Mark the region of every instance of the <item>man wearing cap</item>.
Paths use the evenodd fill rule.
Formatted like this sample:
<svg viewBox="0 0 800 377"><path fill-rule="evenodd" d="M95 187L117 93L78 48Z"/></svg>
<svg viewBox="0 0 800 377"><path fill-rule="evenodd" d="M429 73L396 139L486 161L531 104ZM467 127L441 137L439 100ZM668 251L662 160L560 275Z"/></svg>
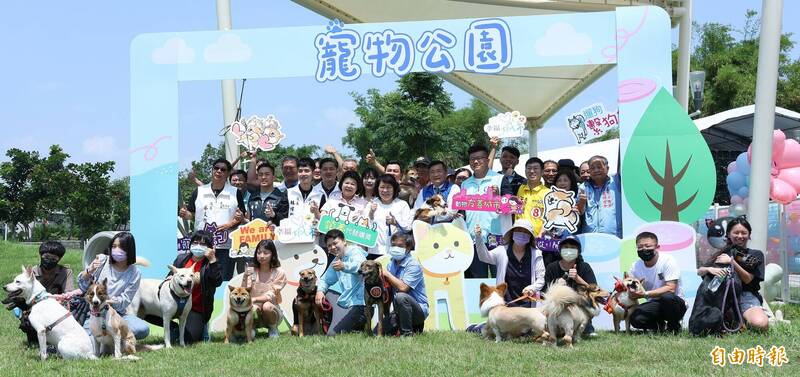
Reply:
<svg viewBox="0 0 800 377"><path fill-rule="evenodd" d="M521 185L525 184L527 180L522 176L515 172L515 168L519 161L520 152L515 146L505 146L501 149L500 164L501 162L502 171L497 172L503 175L502 183L500 192L503 196L507 194L516 195Z"/></svg>
<svg viewBox="0 0 800 377"><path fill-rule="evenodd" d="M446 164L442 161L436 160L429 163L429 175L430 183L423 187L415 202L413 209L421 208L425 205L426 201L435 195L441 195L445 200L445 206L451 209L453 197L460 191L459 187L449 182L446 177Z"/></svg>
<svg viewBox="0 0 800 377"><path fill-rule="evenodd" d="M590 284L596 284L596 278L590 265L584 261L581 255L581 243L577 238L570 236L559 242L559 251L558 260L547 265L545 272L545 287L548 287L560 279L565 280L567 286L575 289L579 286L587 286ZM584 334L592 336L596 335L593 327L590 321L584 330Z"/></svg>
<svg viewBox="0 0 800 377"><path fill-rule="evenodd" d="M418 157L415 161L413 165L414 168L417 172L418 177L417 181L419 189L425 187L429 182L429 172L430 160L425 157Z"/></svg>
<svg viewBox="0 0 800 377"><path fill-rule="evenodd" d="M481 261L496 266L497 270L496 279L496 284L506 283L508 287L504 298L506 302L510 302L525 294L534 297L538 297L538 293L545 287L545 267L541 252L535 246L535 240L533 236L531 222L524 220L519 220L503 236L504 245L499 246L489 251L484 243L477 242L476 247L477 255ZM536 304L529 300L519 300L509 306L519 306L532 307ZM478 224L474 228L476 240L482 236L482 230Z"/></svg>

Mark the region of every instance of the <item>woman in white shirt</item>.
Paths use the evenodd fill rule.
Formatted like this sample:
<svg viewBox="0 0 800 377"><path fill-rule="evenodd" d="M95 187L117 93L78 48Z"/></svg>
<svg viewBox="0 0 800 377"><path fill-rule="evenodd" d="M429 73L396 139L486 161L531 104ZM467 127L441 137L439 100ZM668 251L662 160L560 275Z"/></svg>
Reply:
<svg viewBox="0 0 800 377"><path fill-rule="evenodd" d="M378 236L377 241L375 246L368 249L368 255L367 259L375 259L382 255L386 254L389 247L391 247L391 236L397 232L410 229L410 226L413 219L413 215L406 201L398 199L399 191L399 184L392 175L384 174L378 178L377 184L375 188L374 198L368 206L369 210L369 217L377 226Z"/></svg>

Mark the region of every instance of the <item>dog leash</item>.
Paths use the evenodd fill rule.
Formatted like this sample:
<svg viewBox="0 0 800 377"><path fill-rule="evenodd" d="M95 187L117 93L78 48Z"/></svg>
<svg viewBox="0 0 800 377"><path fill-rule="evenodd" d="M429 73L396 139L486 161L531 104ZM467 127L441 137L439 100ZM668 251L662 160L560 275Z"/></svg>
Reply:
<svg viewBox="0 0 800 377"><path fill-rule="evenodd" d="M519 297L505 304L507 306L508 306L516 302L527 299L533 302L541 301L541 300L533 296L525 294L524 294Z"/></svg>
<svg viewBox="0 0 800 377"><path fill-rule="evenodd" d="M734 328L728 328L724 320L725 306L728 295L730 288L734 286L735 282L733 278L728 278L725 284L726 285L720 309L722 313L723 317L722 325L724 332L734 332L739 330L745 328L743 317L738 303L738 298L736 297L735 286L733 289L733 295L734 309L735 313L738 317L738 325Z"/></svg>

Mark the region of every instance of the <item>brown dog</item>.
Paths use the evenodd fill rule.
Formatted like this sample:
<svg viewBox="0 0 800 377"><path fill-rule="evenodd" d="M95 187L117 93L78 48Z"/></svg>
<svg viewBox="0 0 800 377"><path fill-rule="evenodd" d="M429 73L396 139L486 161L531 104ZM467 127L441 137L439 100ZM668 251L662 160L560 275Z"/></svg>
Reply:
<svg viewBox="0 0 800 377"><path fill-rule="evenodd" d="M507 307L504 298L507 287L506 282L494 287L481 283L480 288L480 314L489 318L482 330L482 335L488 339L493 339L497 342L529 335L536 341L549 338L549 334L545 331L546 323L546 318L541 308L513 307Z"/></svg>
<svg viewBox="0 0 800 377"><path fill-rule="evenodd" d="M391 288L383 276L381 263L373 260L366 260L360 265L359 274L363 276L364 282L365 317L366 317L365 331L368 335L372 335L372 327L373 305L377 305L379 314L378 317L377 332L378 336L383 336L383 320L386 314L388 314L392 300Z"/></svg>
<svg viewBox="0 0 800 377"><path fill-rule="evenodd" d="M629 292L636 292L642 296L645 292L643 280L638 280L632 277L628 276L626 271L621 281L615 277L617 281L615 285L615 294L610 298L608 305L612 310L614 329L615 333L620 331L620 322L624 320L626 327L626 333L631 334L630 323L630 316L638 304L638 299L633 299L629 297Z"/></svg>
<svg viewBox="0 0 800 377"><path fill-rule="evenodd" d="M321 305L317 305L315 301L317 290L317 277L314 269L311 268L300 271L299 285L297 290L297 294L292 303L296 321L292 327L292 334L302 337L307 334L325 334L331 321L332 308L326 298Z"/></svg>
<svg viewBox="0 0 800 377"><path fill-rule="evenodd" d="M253 306L249 289L241 287L235 287L229 284L230 293L229 295L230 307L227 318L227 325L224 338L224 343L228 343L231 336L243 336L248 344L252 341L255 335L254 322L255 314L255 310Z"/></svg>
<svg viewBox="0 0 800 377"><path fill-rule="evenodd" d="M101 282L92 284L88 289L84 297L89 306L89 324L97 356L107 353L110 347L113 347L114 357L118 359L123 357L123 353L132 359L139 359L133 355L136 353L136 340L133 333L129 328L127 323L111 305L115 302L107 295L107 278Z"/></svg>
<svg viewBox="0 0 800 377"><path fill-rule="evenodd" d="M598 315L601 309L600 305L605 303L610 294L593 283L586 287L579 285L577 291L566 285L563 279L559 279L548 287L544 302L543 309L547 314L547 328L552 344L556 345L558 338L562 339L567 346L572 347L573 343L577 342L586 325L593 317Z"/></svg>

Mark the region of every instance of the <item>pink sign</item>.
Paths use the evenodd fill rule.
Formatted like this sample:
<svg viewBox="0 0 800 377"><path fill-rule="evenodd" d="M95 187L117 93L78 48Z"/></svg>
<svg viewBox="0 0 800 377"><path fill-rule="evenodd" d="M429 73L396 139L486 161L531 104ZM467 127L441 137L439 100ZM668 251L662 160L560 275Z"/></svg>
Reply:
<svg viewBox="0 0 800 377"><path fill-rule="evenodd" d="M453 197L453 205L455 210L480 211L488 211L495 212L499 214L522 214L524 206L524 202L515 196L508 194L502 196L496 195L491 190L484 194L471 195L462 190Z"/></svg>

